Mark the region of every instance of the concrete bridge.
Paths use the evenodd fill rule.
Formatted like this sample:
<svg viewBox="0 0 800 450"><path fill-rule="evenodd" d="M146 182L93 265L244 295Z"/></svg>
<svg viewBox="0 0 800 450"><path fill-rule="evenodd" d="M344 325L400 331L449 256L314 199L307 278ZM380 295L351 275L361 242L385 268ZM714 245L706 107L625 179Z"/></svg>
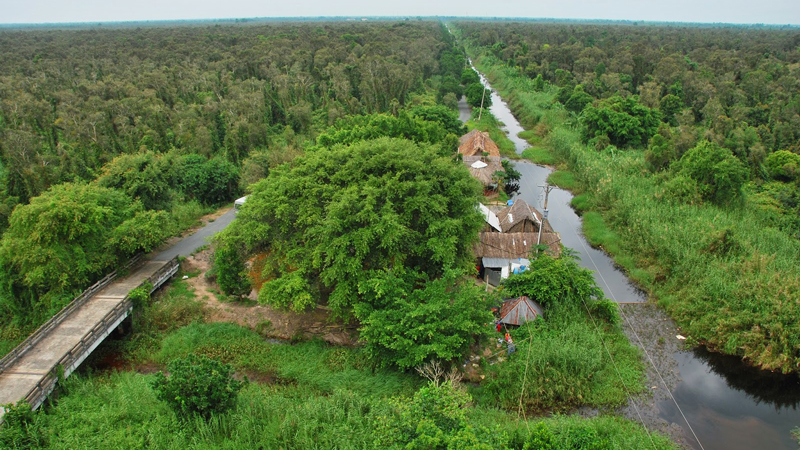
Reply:
<svg viewBox="0 0 800 450"><path fill-rule="evenodd" d="M103 340L130 314L134 305L128 297L131 291L149 282L152 286L151 293L177 272L179 265L177 255L169 260L150 260L142 262L135 259L119 270L107 276L85 291L7 355L0 360L0 405L26 400L36 410L53 390L60 376L64 378L70 375ZM0 408L0 421L6 409ZM129 273L121 276L120 272Z"/></svg>

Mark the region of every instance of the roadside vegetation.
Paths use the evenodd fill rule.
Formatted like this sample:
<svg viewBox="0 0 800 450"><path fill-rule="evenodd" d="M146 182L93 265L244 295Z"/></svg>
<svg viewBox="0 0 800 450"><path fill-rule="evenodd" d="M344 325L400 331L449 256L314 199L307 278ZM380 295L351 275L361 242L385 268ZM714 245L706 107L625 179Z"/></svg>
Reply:
<svg viewBox="0 0 800 450"><path fill-rule="evenodd" d="M475 62L509 103L514 113L532 134L525 136L535 146L528 154L541 163L553 158L565 172L554 173L556 184L573 177L574 206L584 213L584 232L593 245L601 246L678 321L693 342L740 357L754 365L787 373L800 371L800 333L796 295L800 287L798 203L800 188L797 172L800 112L797 108L800 75L796 67L800 54L790 42L797 39L797 30L772 30L678 28L590 26L570 29L549 24L514 24L501 28L483 24L458 23ZM659 35L659 39L644 39L643 33ZM625 50L632 44L638 49L635 55ZM709 52L707 42L714 42L715 50Z"/></svg>

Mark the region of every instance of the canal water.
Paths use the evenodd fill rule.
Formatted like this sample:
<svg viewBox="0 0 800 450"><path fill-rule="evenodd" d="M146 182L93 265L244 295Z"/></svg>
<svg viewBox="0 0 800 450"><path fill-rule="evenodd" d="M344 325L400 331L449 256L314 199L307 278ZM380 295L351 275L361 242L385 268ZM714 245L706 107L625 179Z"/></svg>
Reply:
<svg viewBox="0 0 800 450"><path fill-rule="evenodd" d="M659 418L674 427L680 427L681 441L691 448L703 450L798 450L798 443L791 438L791 429L800 426L800 379L795 376L785 376L747 367L738 358L712 353L700 348L689 351L678 351L659 354L648 349L656 360L665 358L674 360L656 362L650 372L658 372L668 381L665 386L672 394L656 395L650 406ZM582 266L594 271L595 278L608 298L620 303L646 303L646 296L630 282L626 276L605 253L590 246L581 233L581 220L569 205L573 195L566 191L555 189L549 194L549 219L555 231L561 234L563 244L575 250ZM518 161L514 166L522 174L519 197L541 210L544 202L543 186L551 170L528 162ZM523 129L501 97L492 89L492 105L489 110L505 125L504 130L516 146L517 153L521 153L529 144L517 136ZM631 314L631 308L644 308L648 305L628 305L625 309L635 322L635 312ZM481 73L481 80L487 87L491 87Z"/></svg>

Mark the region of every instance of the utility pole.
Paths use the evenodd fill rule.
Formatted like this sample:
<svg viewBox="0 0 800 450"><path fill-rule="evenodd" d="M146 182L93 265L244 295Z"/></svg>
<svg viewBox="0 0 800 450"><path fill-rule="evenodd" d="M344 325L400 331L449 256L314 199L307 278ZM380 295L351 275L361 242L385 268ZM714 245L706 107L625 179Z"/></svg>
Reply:
<svg viewBox="0 0 800 450"><path fill-rule="evenodd" d="M540 223L540 227L537 239L537 245L540 245L542 231L544 224L548 217L549 212L548 208L548 204L549 194L556 186L550 186L547 182L543 185L539 185L544 189L545 195L544 208L542 214L542 219Z"/></svg>

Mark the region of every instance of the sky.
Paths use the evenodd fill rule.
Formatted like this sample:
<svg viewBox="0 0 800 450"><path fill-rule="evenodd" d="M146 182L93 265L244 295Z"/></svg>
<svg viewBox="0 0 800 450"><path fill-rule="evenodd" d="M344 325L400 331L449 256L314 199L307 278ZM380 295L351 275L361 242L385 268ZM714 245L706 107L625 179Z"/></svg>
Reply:
<svg viewBox="0 0 800 450"><path fill-rule="evenodd" d="M800 0L493 0L489 1L467 0L349 0L341 2L330 0L50 0L0 0L0 23L49 23L211 19L225 18L342 16L352 17L375 16L428 16L548 18L720 23L800 24Z"/></svg>

